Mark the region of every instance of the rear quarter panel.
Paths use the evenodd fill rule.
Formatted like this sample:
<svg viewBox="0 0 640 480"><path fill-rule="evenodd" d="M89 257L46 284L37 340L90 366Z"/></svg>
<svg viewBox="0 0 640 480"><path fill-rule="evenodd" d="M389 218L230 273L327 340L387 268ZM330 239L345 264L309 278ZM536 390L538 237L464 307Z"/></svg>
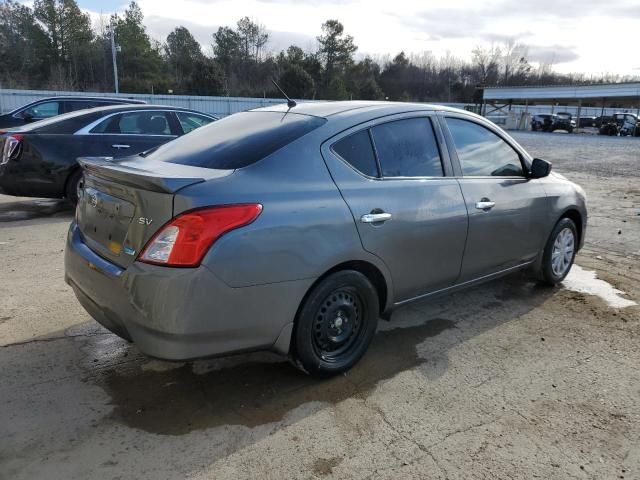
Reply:
<svg viewBox="0 0 640 480"><path fill-rule="evenodd" d="M230 286L237 287L316 278L340 263L356 260L366 261L376 266L390 283L388 272L377 258L363 250L352 215L330 176L320 154L320 144L325 137L320 133L307 135L251 166L238 170L228 177L187 187L176 195L173 214L201 206L253 202L263 204L262 214L250 225L226 234L213 245L203 262L212 272Z"/></svg>
<svg viewBox="0 0 640 480"><path fill-rule="evenodd" d="M10 194L18 195L51 197L62 197L64 193L65 183L69 174L77 165L75 160L80 150L79 145L69 140L68 135L45 134L36 134L30 133L25 135L22 148L22 152L18 160L12 160L6 164L3 180L10 184L7 190Z"/></svg>

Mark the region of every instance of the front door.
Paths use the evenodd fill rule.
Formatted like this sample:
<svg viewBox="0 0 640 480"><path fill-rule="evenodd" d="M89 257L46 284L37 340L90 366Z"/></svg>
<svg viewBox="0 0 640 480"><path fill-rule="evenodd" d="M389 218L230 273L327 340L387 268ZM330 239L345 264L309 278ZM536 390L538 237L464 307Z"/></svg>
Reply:
<svg viewBox="0 0 640 480"><path fill-rule="evenodd" d="M456 179L446 175L451 172L448 155L441 155L437 139L442 134L433 118L422 113L371 122L341 134L323 145L323 155L333 177L352 213L364 248L380 258L387 266L392 276L395 301L401 301L452 285L459 274L467 228L467 211Z"/></svg>
<svg viewBox="0 0 640 480"><path fill-rule="evenodd" d="M445 123L448 128L454 167L461 169L459 181L469 214L469 228L466 248L459 281L464 282L532 261L543 248L546 233L547 199L544 189L538 180L526 178L527 167L516 148L490 128L467 118L446 116Z"/></svg>

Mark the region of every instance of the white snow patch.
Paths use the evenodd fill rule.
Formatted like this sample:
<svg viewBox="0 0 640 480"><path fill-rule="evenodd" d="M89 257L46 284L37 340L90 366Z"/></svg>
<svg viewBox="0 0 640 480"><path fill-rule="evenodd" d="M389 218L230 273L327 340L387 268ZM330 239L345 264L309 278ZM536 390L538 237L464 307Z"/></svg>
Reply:
<svg viewBox="0 0 640 480"><path fill-rule="evenodd" d="M597 296L604 300L610 306L616 308L624 308L638 304L636 302L620 296L626 293L615 288L607 282L597 278L596 271L586 270L575 264L574 264L570 272L562 282L565 288L578 292Z"/></svg>

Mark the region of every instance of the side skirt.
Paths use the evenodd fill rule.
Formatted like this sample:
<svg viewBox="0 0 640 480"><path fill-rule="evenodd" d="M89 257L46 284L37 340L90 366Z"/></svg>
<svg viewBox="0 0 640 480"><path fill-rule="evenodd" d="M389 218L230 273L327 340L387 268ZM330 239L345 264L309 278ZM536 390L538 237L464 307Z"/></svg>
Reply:
<svg viewBox="0 0 640 480"><path fill-rule="evenodd" d="M466 288L490 281L511 273L528 267L535 263L535 259L518 265L487 275L471 280L438 290L397 302L393 304L394 309L396 308L417 300L436 297L446 294L452 293Z"/></svg>

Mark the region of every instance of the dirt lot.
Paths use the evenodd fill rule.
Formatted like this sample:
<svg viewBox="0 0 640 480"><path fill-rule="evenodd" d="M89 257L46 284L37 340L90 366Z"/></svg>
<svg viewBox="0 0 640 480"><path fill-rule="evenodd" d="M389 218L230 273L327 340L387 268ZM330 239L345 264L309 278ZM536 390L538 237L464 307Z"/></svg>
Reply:
<svg viewBox="0 0 640 480"><path fill-rule="evenodd" d="M131 346L96 325L81 308L63 281L63 246L72 211L63 202L0 197L0 253L3 257L0 300L0 478L82 479L87 478L297 478L584 479L640 479L640 307L613 308L600 297L562 288L546 290L519 274L436 301L417 303L396 312L391 323L383 322L372 347L362 363L347 375L322 383L304 377L276 355L258 354L184 364L170 364L148 359ZM640 141L634 139L555 134L516 134L532 154L553 161L554 168L583 185L589 195L590 213L587 243L576 262L640 303Z"/></svg>

